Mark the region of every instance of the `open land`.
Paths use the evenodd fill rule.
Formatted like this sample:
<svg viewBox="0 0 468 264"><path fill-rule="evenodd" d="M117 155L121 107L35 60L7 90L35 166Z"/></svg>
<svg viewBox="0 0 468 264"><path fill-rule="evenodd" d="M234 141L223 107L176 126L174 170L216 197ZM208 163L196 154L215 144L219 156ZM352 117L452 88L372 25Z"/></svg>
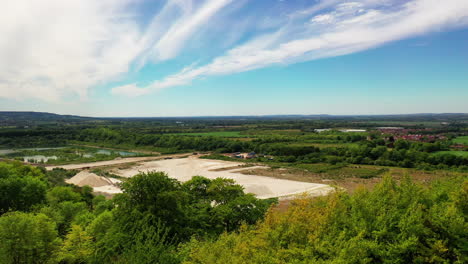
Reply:
<svg viewBox="0 0 468 264"><path fill-rule="evenodd" d="M255 194L259 198L267 198L278 197L282 199L287 199L293 197L298 194L307 194L311 196L317 196L324 195L335 189L326 184L314 183L260 176L246 173L245 170L266 169L269 167L262 166L244 167L244 163L239 163L227 161L200 159L196 156L191 156L187 158L164 159L154 160L130 158L112 161L61 166L61 168L70 169L78 169L76 168L116 165L117 167L108 166L107 170L112 174L122 177L129 178L141 172L161 171L166 173L171 177L183 182L190 180L194 176L203 176L210 179L221 178L233 179L237 183L243 186L246 192ZM67 181L80 186L88 185L94 188L95 192L111 195L120 192L117 186L118 181L114 181L87 171L83 171ZM140 162L128 168L116 168L121 165L123 160L126 162Z"/></svg>

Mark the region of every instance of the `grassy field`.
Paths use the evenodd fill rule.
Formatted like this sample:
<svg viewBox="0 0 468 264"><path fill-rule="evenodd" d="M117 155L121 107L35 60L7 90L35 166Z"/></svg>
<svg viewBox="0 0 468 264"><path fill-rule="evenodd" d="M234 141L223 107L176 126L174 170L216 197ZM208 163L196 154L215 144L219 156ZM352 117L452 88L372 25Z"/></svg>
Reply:
<svg viewBox="0 0 468 264"><path fill-rule="evenodd" d="M223 155L215 154L203 156L202 158L207 159L225 160L226 161L243 162L247 164L259 164L269 166L276 169L279 168L286 168L304 170L311 173L319 174L326 178L333 179L341 179L350 177L354 177L358 178L367 179L380 176L389 169L379 166L359 165L342 164L338 164L334 165L324 163L308 164L281 163L275 162L259 162L255 160L235 159ZM297 178L296 178L292 180L302 180Z"/></svg>
<svg viewBox="0 0 468 264"><path fill-rule="evenodd" d="M350 177L354 177L367 179L369 178L378 177L389 169L382 168L375 166L369 166L347 165L339 165L341 164L333 165L320 163L318 164L299 164L294 167L307 170L314 173L319 173L331 179L337 179Z"/></svg>
<svg viewBox="0 0 468 264"><path fill-rule="evenodd" d="M468 145L468 136L460 136L462 137L458 137L454 139L453 138L453 142L457 144L461 144Z"/></svg>
<svg viewBox="0 0 468 264"><path fill-rule="evenodd" d="M468 157L468 151L441 151L434 153L435 155L450 154L458 156L467 157Z"/></svg>
<svg viewBox="0 0 468 264"><path fill-rule="evenodd" d="M293 143L289 145L294 146L312 146L320 148L340 147L353 147L360 146L356 143L311 143L305 142L303 143Z"/></svg>
<svg viewBox="0 0 468 264"><path fill-rule="evenodd" d="M246 135L241 135L241 132L237 131L214 131L216 132L211 132L193 133L178 133L173 135L177 135L196 136L207 136L220 137L233 138L246 137Z"/></svg>
<svg viewBox="0 0 468 264"><path fill-rule="evenodd" d="M414 126L421 125L425 127L440 127L441 125L439 121L370 121L366 122L355 122L358 123L368 123L380 125L385 126Z"/></svg>

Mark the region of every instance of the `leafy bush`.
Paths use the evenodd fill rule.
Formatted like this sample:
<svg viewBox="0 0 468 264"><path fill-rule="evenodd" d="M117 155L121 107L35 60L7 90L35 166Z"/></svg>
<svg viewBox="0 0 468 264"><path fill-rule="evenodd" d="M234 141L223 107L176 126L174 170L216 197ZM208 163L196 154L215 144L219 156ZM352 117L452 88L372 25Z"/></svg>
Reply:
<svg viewBox="0 0 468 264"><path fill-rule="evenodd" d="M213 241L193 240L186 245L187 258L184 263L401 263L467 263L468 259L468 179L451 179L433 184L431 188L426 189L406 179L399 185L389 177L385 178L373 191L362 189L351 195L344 193L337 193L328 197L315 199L307 198L296 200L286 212L271 210L263 221L254 228L245 227L238 233L226 233L218 239Z"/></svg>

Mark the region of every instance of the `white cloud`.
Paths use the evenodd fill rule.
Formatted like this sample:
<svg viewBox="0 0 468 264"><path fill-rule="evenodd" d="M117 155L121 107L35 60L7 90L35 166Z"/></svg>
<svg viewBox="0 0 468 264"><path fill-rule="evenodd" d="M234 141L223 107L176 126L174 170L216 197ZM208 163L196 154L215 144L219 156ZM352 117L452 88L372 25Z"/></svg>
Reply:
<svg viewBox="0 0 468 264"><path fill-rule="evenodd" d="M2 2L0 17L0 98L18 99L31 98L59 103L64 98L87 97L91 88L117 79L132 69L132 65L142 66L150 59L157 61L172 58L183 49L187 40L219 10L228 4L231 0L208 0L204 2L188 0L168 0L145 29L141 28L137 9L144 0L17 0ZM132 87L127 86L117 90L116 94L129 93ZM142 93L136 89L137 95Z"/></svg>
<svg viewBox="0 0 468 264"><path fill-rule="evenodd" d="M112 88L112 94L117 95L121 95L131 97L135 97L147 94L149 91L149 90L142 88L137 87L135 84L127 84L129 85L124 85Z"/></svg>
<svg viewBox="0 0 468 264"><path fill-rule="evenodd" d="M297 35L301 37L294 36L294 32L298 30L289 26L279 29L275 34L258 37L245 44L230 50L223 56L214 59L210 64L195 68L187 68L178 73L145 87L148 91L152 89L158 89L189 84L192 80L207 76L230 74L252 70L278 64L286 64L358 52L393 41L433 31L460 26L468 25L468 2L464 0L446 0L443 4L437 0L415 0L391 9L363 9L370 6L375 7L375 1L369 0L367 6L361 3L355 3L339 4L336 9L329 14L322 14L321 17L329 15L335 18L334 23L318 28L316 24L301 24L300 31L309 32L310 36Z"/></svg>
<svg viewBox="0 0 468 264"><path fill-rule="evenodd" d="M194 13L183 18L172 26L164 36L159 40L154 48L154 52L156 55L156 60L164 60L174 58L179 52L187 39L198 29L207 22L209 18L222 8L231 2L233 0L209 0Z"/></svg>
<svg viewBox="0 0 468 264"><path fill-rule="evenodd" d="M310 20L313 23L329 23L333 22L334 18L334 15L330 14L324 14L322 15L318 15L314 17Z"/></svg>
<svg viewBox="0 0 468 264"><path fill-rule="evenodd" d="M63 97L77 95L85 99L91 86L110 80L129 70L129 64L139 51L137 43L140 31L131 16L131 0L102 0L98 1L90 0L16 0L3 2L0 18L0 67L0 97L13 98L37 98L42 100L57 101Z"/></svg>
<svg viewBox="0 0 468 264"><path fill-rule="evenodd" d="M411 0L358 0L352 1L332 0L312 1L313 5L290 10L285 14L277 15L278 9L270 14L267 9L246 14L241 7L249 1L217 0L170 0L157 2L160 7L146 25L141 20L141 4L156 4L150 0L16 0L3 2L0 17L0 98L17 99L31 98L52 102L61 102L65 98L86 98L93 87L122 79L129 71L138 71L144 65L177 58L195 46L215 50L220 56L211 59L211 63L200 66L192 65L175 74L141 87L135 83L113 88L112 95L137 96L147 94L153 90L189 84L193 80L207 76L230 74L276 65L280 65L357 52L393 41L429 32L468 24L468 4L467 0ZM242 33L229 31L240 27L228 25L248 16L252 21L244 22ZM191 46L191 42L205 36L210 36L209 41ZM243 43L226 51L226 43L232 45L241 38ZM211 37L211 28L216 28L218 33ZM198 62L197 52L190 56ZM278 19L275 24L266 18ZM225 27L225 31L218 30Z"/></svg>

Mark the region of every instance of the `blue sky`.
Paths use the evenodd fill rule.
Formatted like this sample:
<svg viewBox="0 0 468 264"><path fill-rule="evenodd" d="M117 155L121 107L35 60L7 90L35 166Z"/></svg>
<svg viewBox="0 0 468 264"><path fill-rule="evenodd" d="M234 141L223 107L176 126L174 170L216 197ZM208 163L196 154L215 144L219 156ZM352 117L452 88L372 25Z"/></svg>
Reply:
<svg viewBox="0 0 468 264"><path fill-rule="evenodd" d="M386 114L468 112L468 2L464 0L411 0L362 0L358 1L332 0L317 1L313 0L177 0L173 1L113 0L93 1L21 0L8 2L0 19L0 45L0 110L41 111L92 116L177 116L222 115L313 114Z"/></svg>

